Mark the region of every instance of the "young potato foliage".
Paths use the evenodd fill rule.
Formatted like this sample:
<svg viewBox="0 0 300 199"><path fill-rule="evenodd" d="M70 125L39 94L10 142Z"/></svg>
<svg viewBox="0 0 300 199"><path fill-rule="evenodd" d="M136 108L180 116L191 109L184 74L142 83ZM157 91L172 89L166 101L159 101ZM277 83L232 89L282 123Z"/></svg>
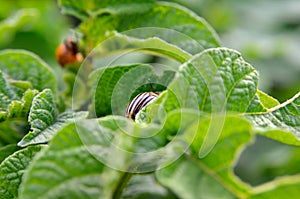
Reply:
<svg viewBox="0 0 300 199"><path fill-rule="evenodd" d="M186 8L174 3L129 0L108 1L98 0L87 1L59 0L58 4L64 14L72 15L81 21L75 32L81 35L80 45L83 55L87 56L78 70L68 71L64 69L67 90L63 91L58 87L57 77L62 77L53 71L51 67L34 54L23 50L2 50L0 54L0 198L40 199L73 198L180 198L184 199L213 198L235 199L298 198L300 193L300 174L278 178L258 186L251 186L239 178L233 170L243 150L254 141L257 135L264 136L287 145L300 147L300 92L284 103L280 103L275 99L258 89L259 76L258 71L235 50L220 46L219 38L211 26L202 18ZM146 106L137 107L139 111L134 121L124 115L127 106L138 93L154 91L159 97Z"/></svg>

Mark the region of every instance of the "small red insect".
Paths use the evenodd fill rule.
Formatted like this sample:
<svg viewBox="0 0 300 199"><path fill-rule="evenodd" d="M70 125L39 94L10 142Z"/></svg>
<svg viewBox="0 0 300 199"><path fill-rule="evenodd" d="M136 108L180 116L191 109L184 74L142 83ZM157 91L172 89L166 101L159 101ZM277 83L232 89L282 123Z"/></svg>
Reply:
<svg viewBox="0 0 300 199"><path fill-rule="evenodd" d="M80 53L79 48L77 42L76 42L70 38L68 38L61 44L57 47L55 54L57 62L63 67L68 64L73 64L75 63L82 62L83 58L81 54Z"/></svg>

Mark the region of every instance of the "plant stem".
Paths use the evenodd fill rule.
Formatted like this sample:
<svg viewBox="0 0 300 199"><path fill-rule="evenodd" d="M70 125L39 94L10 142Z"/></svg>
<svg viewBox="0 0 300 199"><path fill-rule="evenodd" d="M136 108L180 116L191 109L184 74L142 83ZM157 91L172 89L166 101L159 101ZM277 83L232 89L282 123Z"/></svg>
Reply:
<svg viewBox="0 0 300 199"><path fill-rule="evenodd" d="M127 185L127 184L132 176L134 174L130 173L124 172L126 173L123 173L119 182L115 190L112 198L115 199L120 199L122 195L123 191L123 190Z"/></svg>

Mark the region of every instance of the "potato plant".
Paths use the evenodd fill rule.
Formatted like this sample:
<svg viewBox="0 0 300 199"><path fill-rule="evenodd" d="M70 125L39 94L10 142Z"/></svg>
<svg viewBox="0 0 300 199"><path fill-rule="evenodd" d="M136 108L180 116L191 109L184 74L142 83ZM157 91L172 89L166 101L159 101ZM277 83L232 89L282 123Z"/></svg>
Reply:
<svg viewBox="0 0 300 199"><path fill-rule="evenodd" d="M61 13L75 17L81 22L73 31L78 45L80 53L84 58L64 65L65 90L58 89L58 76L49 65L33 53L23 50L4 50L0 52L0 198L40 199L46 198L134 198L231 199L235 198L252 199L265 199L298 198L300 193L300 174L284 176L258 186L252 186L241 180L234 172L234 168L243 150L254 141L257 136L263 136L288 145L300 147L300 93L283 103L258 89L259 74L255 67L246 61L238 51L224 47L213 28L202 18L186 8L175 3L163 2L152 0L127 0L109 1L58 0ZM128 105L138 93L153 92L159 96L151 103L137 108L138 112L134 119L125 117L125 112Z"/></svg>

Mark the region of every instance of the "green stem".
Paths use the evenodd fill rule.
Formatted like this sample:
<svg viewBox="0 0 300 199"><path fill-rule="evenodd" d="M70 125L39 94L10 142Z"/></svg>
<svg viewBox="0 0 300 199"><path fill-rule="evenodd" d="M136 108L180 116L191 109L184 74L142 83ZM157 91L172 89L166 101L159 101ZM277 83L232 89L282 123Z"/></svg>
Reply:
<svg viewBox="0 0 300 199"><path fill-rule="evenodd" d="M119 182L115 190L112 198L115 199L120 199L122 195L124 189L127 185L127 184L131 178L133 174L132 173L128 173L126 172L124 173L123 173Z"/></svg>

